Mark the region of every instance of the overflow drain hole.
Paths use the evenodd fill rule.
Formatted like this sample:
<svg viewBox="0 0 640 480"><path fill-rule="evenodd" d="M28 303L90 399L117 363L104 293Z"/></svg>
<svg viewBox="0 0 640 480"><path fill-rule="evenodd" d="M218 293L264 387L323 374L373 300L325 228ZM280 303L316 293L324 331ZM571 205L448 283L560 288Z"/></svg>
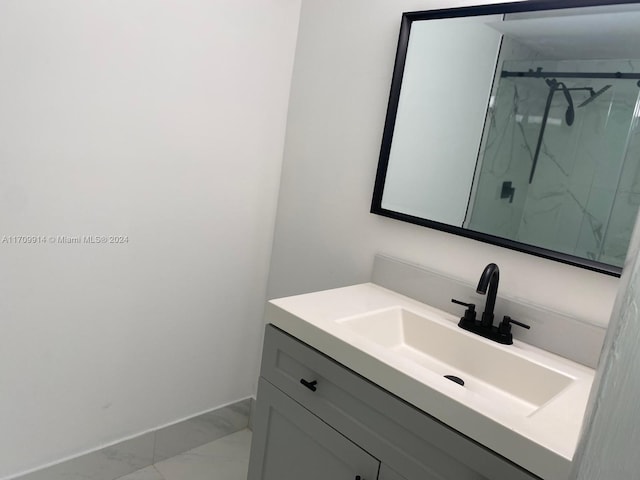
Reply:
<svg viewBox="0 0 640 480"><path fill-rule="evenodd" d="M445 375L444 377L462 386L464 386L464 381L460 378L456 376L452 375Z"/></svg>

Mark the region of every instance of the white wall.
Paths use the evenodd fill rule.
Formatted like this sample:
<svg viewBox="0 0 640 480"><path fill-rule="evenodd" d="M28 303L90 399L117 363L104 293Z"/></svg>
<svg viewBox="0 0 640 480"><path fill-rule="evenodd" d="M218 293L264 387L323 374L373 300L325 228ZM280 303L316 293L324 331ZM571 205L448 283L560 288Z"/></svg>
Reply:
<svg viewBox="0 0 640 480"><path fill-rule="evenodd" d="M0 243L0 477L9 476L254 394L265 293L300 0L3 0L0 9L0 235L128 235L125 245L21 245Z"/></svg>
<svg viewBox="0 0 640 480"><path fill-rule="evenodd" d="M405 11L467 5L473 2L412 0L304 0L302 9L290 105L274 247L267 295L275 297L369 281L374 253L380 252L415 262L469 281L477 281L484 265L494 260L501 267L501 291L601 324L607 323L618 283L618 279L437 231L369 214L369 210L389 91L401 14Z"/></svg>

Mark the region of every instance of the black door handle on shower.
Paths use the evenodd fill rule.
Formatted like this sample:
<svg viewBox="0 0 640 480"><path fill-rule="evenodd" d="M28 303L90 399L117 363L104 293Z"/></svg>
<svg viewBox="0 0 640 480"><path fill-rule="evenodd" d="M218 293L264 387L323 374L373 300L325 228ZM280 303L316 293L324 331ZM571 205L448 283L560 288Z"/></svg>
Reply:
<svg viewBox="0 0 640 480"><path fill-rule="evenodd" d="M317 389L316 384L317 386L317 382L316 380L310 381L312 382L307 381L304 379L300 379L300 383L312 391L314 391L314 393Z"/></svg>

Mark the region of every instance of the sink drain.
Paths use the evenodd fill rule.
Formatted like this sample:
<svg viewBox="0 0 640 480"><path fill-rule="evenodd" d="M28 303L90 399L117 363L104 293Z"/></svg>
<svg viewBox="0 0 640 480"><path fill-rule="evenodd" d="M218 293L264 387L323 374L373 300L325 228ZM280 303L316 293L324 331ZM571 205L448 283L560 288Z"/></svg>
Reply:
<svg viewBox="0 0 640 480"><path fill-rule="evenodd" d="M464 381L460 378L456 376L452 375L445 375L444 377L462 386L464 386Z"/></svg>

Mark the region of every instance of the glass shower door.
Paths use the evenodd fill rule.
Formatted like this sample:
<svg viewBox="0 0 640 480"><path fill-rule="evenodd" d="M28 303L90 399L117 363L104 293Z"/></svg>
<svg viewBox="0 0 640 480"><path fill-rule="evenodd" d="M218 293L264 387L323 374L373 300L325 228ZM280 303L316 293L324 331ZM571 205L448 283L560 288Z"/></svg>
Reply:
<svg viewBox="0 0 640 480"><path fill-rule="evenodd" d="M640 135L636 135L637 111L639 88L636 80L609 78L553 77L552 71L547 78L515 77L502 78L488 116L488 129L476 175L475 190L468 209L466 223L472 230L500 235L516 241L621 266L621 251L626 251L630 230L626 233L619 231L623 223L636 212L640 193L640 178L636 184L629 179L637 174L640 161Z"/></svg>

